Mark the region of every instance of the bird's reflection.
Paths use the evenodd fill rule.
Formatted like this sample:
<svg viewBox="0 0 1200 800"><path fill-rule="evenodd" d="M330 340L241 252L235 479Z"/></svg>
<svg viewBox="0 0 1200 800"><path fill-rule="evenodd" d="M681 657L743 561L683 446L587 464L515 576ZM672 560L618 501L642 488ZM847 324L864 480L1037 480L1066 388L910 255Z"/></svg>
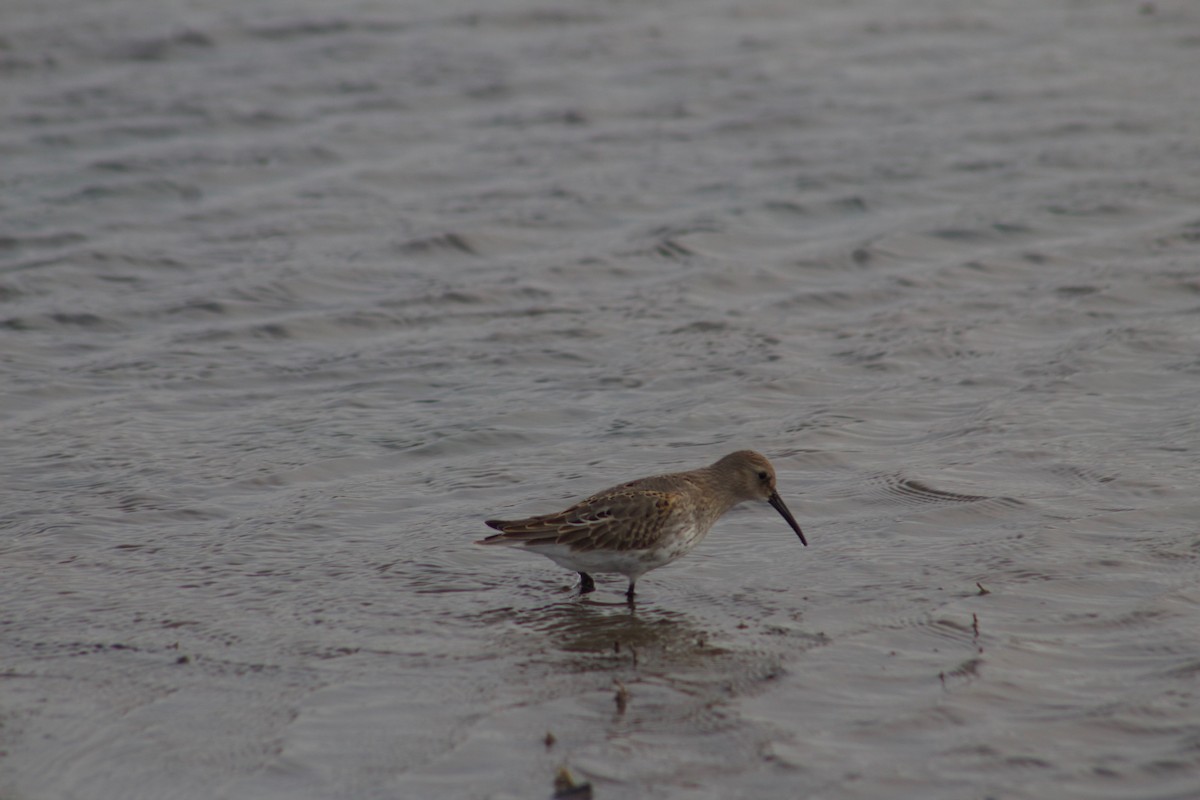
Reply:
<svg viewBox="0 0 1200 800"><path fill-rule="evenodd" d="M643 665L668 662L677 666L696 662L722 651L708 644L709 634L702 625L688 614L643 603L632 607L624 602L606 602L581 598L571 599L524 610L506 609L505 618L523 628L540 634L543 640L563 653L581 656L593 667L600 666L594 659L604 662L642 659Z"/></svg>

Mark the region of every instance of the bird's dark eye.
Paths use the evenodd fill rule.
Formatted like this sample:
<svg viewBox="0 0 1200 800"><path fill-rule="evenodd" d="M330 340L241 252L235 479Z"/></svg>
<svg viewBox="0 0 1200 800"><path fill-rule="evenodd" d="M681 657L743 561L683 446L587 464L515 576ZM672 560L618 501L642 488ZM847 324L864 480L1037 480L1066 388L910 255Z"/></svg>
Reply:
<svg viewBox="0 0 1200 800"><path fill-rule="evenodd" d="M759 471L757 476L760 480L765 481L769 478L767 471Z"/></svg>

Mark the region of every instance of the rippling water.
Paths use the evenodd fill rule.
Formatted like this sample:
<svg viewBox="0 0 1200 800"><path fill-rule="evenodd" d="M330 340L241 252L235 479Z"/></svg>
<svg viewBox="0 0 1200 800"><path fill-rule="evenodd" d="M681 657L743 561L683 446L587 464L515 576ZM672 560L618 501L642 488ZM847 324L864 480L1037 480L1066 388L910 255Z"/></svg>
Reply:
<svg viewBox="0 0 1200 800"><path fill-rule="evenodd" d="M1197 404L1200 388L1200 11L1188 2L756 2L236 3L10 3L0 44L4 125L0 135L0 370L4 459L0 516L0 794L17 798L544 797L564 764L600 798L1193 797L1200 791L1200 519ZM769 507L739 507L689 558L644 577L635 613L621 604L622 580L602 575L594 603L574 598L572 575L541 559L471 547L486 516L542 512L626 478L701 465L744 446L767 452L812 546L805 550Z"/></svg>

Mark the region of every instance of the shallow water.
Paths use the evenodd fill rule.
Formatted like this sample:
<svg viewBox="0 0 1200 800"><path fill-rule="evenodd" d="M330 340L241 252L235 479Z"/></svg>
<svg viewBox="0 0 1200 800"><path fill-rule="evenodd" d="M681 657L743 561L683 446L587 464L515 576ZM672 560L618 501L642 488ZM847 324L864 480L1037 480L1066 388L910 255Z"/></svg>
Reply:
<svg viewBox="0 0 1200 800"><path fill-rule="evenodd" d="M462 3L91 3L10 3L1 45L0 331L4 463L0 509L0 794L17 798L543 798L563 764L602 798L1193 797L1200 791L1199 425L1200 317L1200 12L1189 3L848 2ZM622 580L604 575L592 602L572 596L573 576L545 560L471 546L487 516L542 512L629 477L700 466L743 446L767 452L812 547L804 548L770 507L739 507L687 559L645 576L634 613L621 604Z"/></svg>

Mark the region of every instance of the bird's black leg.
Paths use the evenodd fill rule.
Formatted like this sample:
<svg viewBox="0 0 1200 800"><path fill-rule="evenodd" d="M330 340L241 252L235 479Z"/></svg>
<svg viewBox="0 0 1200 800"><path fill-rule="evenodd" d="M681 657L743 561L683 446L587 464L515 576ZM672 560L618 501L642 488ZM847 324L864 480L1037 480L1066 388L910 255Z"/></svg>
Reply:
<svg viewBox="0 0 1200 800"><path fill-rule="evenodd" d="M635 596L635 582L631 580L628 588L626 594L627 601L631 604L633 604Z"/></svg>
<svg viewBox="0 0 1200 800"><path fill-rule="evenodd" d="M580 590L580 595L586 594L595 591L595 586L594 581L590 575L581 571L579 574L581 579Z"/></svg>

